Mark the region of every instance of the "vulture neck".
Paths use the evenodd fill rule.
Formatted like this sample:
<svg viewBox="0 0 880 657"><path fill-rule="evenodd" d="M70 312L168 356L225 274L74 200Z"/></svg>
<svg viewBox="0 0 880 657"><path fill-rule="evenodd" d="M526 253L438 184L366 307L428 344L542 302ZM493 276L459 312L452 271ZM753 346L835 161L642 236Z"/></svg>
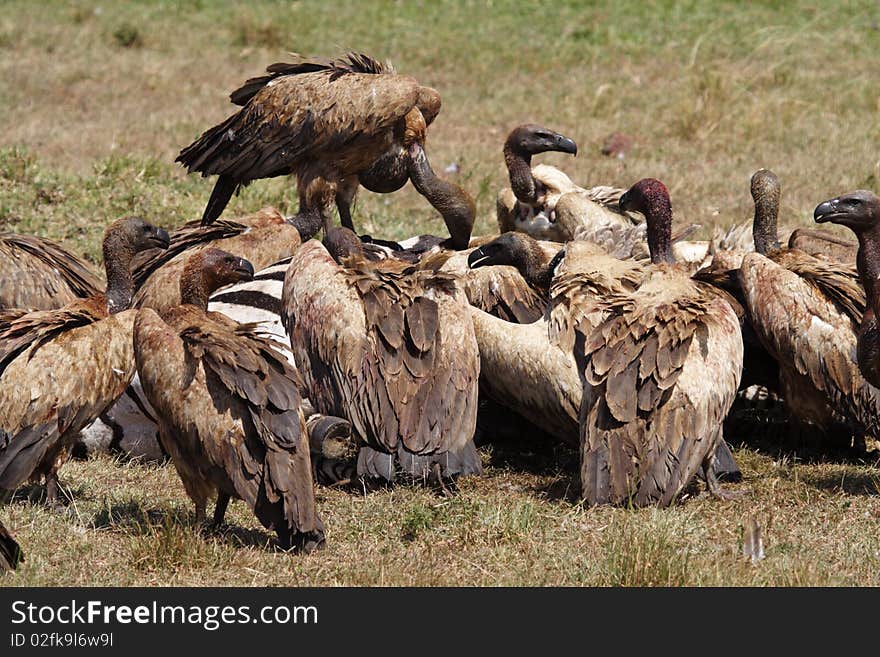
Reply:
<svg viewBox="0 0 880 657"><path fill-rule="evenodd" d="M675 261L671 246L672 208L668 197L661 197L650 200L644 212L647 226L647 238L652 264L674 264Z"/></svg>
<svg viewBox="0 0 880 657"><path fill-rule="evenodd" d="M107 304L107 310L111 315L125 310L130 307L134 292L134 283L130 268L131 262L135 253L133 248L126 243L122 235L118 233L113 233L105 237L102 248L107 284L106 292Z"/></svg>
<svg viewBox="0 0 880 657"><path fill-rule="evenodd" d="M417 191L425 197L442 216L450 235L449 245L456 250L462 250L468 248L470 238L475 218L475 204L468 194L460 187L437 176L433 170L422 147L418 142L409 146L410 160L409 177Z"/></svg>
<svg viewBox="0 0 880 657"><path fill-rule="evenodd" d="M329 218L329 213L318 207L311 207L300 211L299 213L288 219L288 223L294 226L297 230L303 243L315 236L321 229L325 227L325 219Z"/></svg>
<svg viewBox="0 0 880 657"><path fill-rule="evenodd" d="M767 193L755 197L755 209L753 223L753 235L756 252L763 255L781 246L778 240L777 224L779 204L778 195Z"/></svg>
<svg viewBox="0 0 880 657"><path fill-rule="evenodd" d="M857 360L863 376L875 387L880 387L880 327L877 322L877 318L880 313L880 245L880 227L875 226L868 231L858 233L859 247L857 258L857 266L860 278L866 293L866 308L859 332L857 346Z"/></svg>
<svg viewBox="0 0 880 657"><path fill-rule="evenodd" d="M181 303L194 306L207 312L209 297L212 291L208 283L207 278L201 268L201 262L197 259L192 259L187 264L181 277L179 284Z"/></svg>
<svg viewBox="0 0 880 657"><path fill-rule="evenodd" d="M878 294L880 290L880 226L876 226L867 231L858 233L859 248L857 255L857 267L861 281L866 293L868 305L872 307L879 303Z"/></svg>
<svg viewBox="0 0 880 657"><path fill-rule="evenodd" d="M553 258L548 260L542 249L535 243L529 243L529 247L519 252L515 265L525 281L534 288L548 292L553 280L554 270L564 256L564 250L560 250Z"/></svg>
<svg viewBox="0 0 880 657"><path fill-rule="evenodd" d="M537 202L538 194L538 189L531 170L531 155L517 150L509 144L505 144L503 151L505 161L508 171L511 188L518 200L529 205L533 205Z"/></svg>

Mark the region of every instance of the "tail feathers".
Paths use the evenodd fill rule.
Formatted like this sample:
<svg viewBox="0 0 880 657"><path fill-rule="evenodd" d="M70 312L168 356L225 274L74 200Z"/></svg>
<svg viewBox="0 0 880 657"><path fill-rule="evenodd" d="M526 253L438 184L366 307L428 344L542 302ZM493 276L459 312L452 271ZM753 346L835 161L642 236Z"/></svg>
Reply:
<svg viewBox="0 0 880 657"><path fill-rule="evenodd" d="M228 176L219 175L202 217L201 225L206 226L211 224L220 217L225 208L238 187L238 183Z"/></svg>
<svg viewBox="0 0 880 657"><path fill-rule="evenodd" d="M0 521L0 569L6 569L15 570L20 563L25 561L24 556L19 545L3 525Z"/></svg>
<svg viewBox="0 0 880 657"><path fill-rule="evenodd" d="M7 438L5 447L0 452L0 494L14 492L16 488L28 480L46 455L48 447L57 440L57 425L53 428L51 423L32 427L28 427L16 434Z"/></svg>
<svg viewBox="0 0 880 657"><path fill-rule="evenodd" d="M439 464L440 474L444 479L453 479L460 476L479 475L483 472L480 457L471 439L463 447L455 451L448 451L437 454L420 455L407 451L401 443L396 454L383 453L366 446L361 448L358 455L357 474L363 477L375 477L394 482L399 474L415 479L430 480L435 479L435 466Z"/></svg>

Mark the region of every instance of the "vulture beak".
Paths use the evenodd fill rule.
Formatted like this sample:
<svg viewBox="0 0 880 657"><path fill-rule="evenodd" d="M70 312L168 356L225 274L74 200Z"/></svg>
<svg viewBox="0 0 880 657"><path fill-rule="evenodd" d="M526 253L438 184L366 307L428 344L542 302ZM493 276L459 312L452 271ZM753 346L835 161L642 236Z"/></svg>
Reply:
<svg viewBox="0 0 880 657"><path fill-rule="evenodd" d="M481 246L469 254L468 259L468 265L470 269L476 268L483 262L489 259L489 256L484 253Z"/></svg>
<svg viewBox="0 0 880 657"><path fill-rule="evenodd" d="M246 281L253 280L254 274L254 269L252 263L241 257L235 267L235 271L241 276L241 280Z"/></svg>
<svg viewBox="0 0 880 657"><path fill-rule="evenodd" d="M835 219L845 214L845 213L839 211L838 208L839 198L834 198L819 204L814 211L814 221L817 223L822 223L831 222Z"/></svg>
<svg viewBox="0 0 880 657"><path fill-rule="evenodd" d="M562 135L556 134L554 141L555 150L562 152L571 154L575 156L577 155L577 144L573 140Z"/></svg>
<svg viewBox="0 0 880 657"><path fill-rule="evenodd" d="M162 249L167 249L170 245L170 238L169 233L165 230L161 228L157 228L156 234L153 240L158 243L158 247Z"/></svg>

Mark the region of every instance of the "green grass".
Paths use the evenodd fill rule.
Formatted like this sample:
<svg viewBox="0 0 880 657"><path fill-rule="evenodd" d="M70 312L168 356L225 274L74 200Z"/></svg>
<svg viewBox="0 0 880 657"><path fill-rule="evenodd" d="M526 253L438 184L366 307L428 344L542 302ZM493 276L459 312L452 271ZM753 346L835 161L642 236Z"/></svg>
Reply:
<svg viewBox="0 0 880 657"><path fill-rule="evenodd" d="M538 159L563 167L578 184L627 186L644 176L659 177L671 190L677 221L703 223L703 232L750 218L749 176L763 165L776 171L783 184L781 224L809 224L815 204L852 188L878 188L880 13L875 2L534 2L251 2L152 1L114 3L5 1L0 24L0 229L51 236L97 263L100 233L111 220L137 213L167 228L200 216L214 180L186 175L173 160L180 148L233 111L228 92L290 51L325 56L351 49L366 51L441 91L444 108L429 132L428 153L438 172L454 161L461 168L456 178L478 201L477 235L495 230L493 199L506 180L500 151L506 132L521 122L539 122L575 138L581 149L577 159L553 153ZM328 528L326 551L301 558L281 554L240 502L230 508L231 529L223 536L200 536L192 526L192 511L172 468L117 463L107 459L69 464L61 474L75 499L65 512L49 511L19 495L2 518L22 541L28 561L3 584L44 585L138 584L645 585L878 585L880 553L878 471L872 464L798 460L799 452L751 446L736 450L752 495L737 502L719 502L697 493L669 510L585 509L570 500L576 485L574 455L559 449L540 454L541 468L500 448L483 450L488 476L461 482L459 496L449 499L406 487L369 493L319 488L318 504ZM409 186L393 196L361 192L354 217L359 230L391 239L442 230L441 221ZM231 202L229 216L271 204L293 213L297 198L290 180L256 181ZM755 566L742 556L742 526L753 515L763 527L766 558ZM623 161L598 154L604 137L617 130L635 137L636 145Z"/></svg>

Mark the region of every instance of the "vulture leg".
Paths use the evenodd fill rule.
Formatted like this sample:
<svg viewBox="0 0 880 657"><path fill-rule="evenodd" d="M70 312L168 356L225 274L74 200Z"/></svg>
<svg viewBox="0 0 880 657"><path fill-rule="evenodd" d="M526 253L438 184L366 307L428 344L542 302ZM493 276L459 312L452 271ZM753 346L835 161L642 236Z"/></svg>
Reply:
<svg viewBox="0 0 880 657"><path fill-rule="evenodd" d="M59 483L56 471L47 474L45 480L45 484L46 504L49 506L54 506L58 505L58 499Z"/></svg>
<svg viewBox="0 0 880 657"><path fill-rule="evenodd" d="M744 497L751 492L747 490L739 491L729 491L724 489L720 484L715 463L715 453L714 453L706 459L702 465L706 480L707 487L709 492L712 496L722 500L729 501L735 500Z"/></svg>
<svg viewBox="0 0 880 657"><path fill-rule="evenodd" d="M223 525L226 511L230 500L230 495L219 491L216 502L212 525L214 529L218 529Z"/></svg>

